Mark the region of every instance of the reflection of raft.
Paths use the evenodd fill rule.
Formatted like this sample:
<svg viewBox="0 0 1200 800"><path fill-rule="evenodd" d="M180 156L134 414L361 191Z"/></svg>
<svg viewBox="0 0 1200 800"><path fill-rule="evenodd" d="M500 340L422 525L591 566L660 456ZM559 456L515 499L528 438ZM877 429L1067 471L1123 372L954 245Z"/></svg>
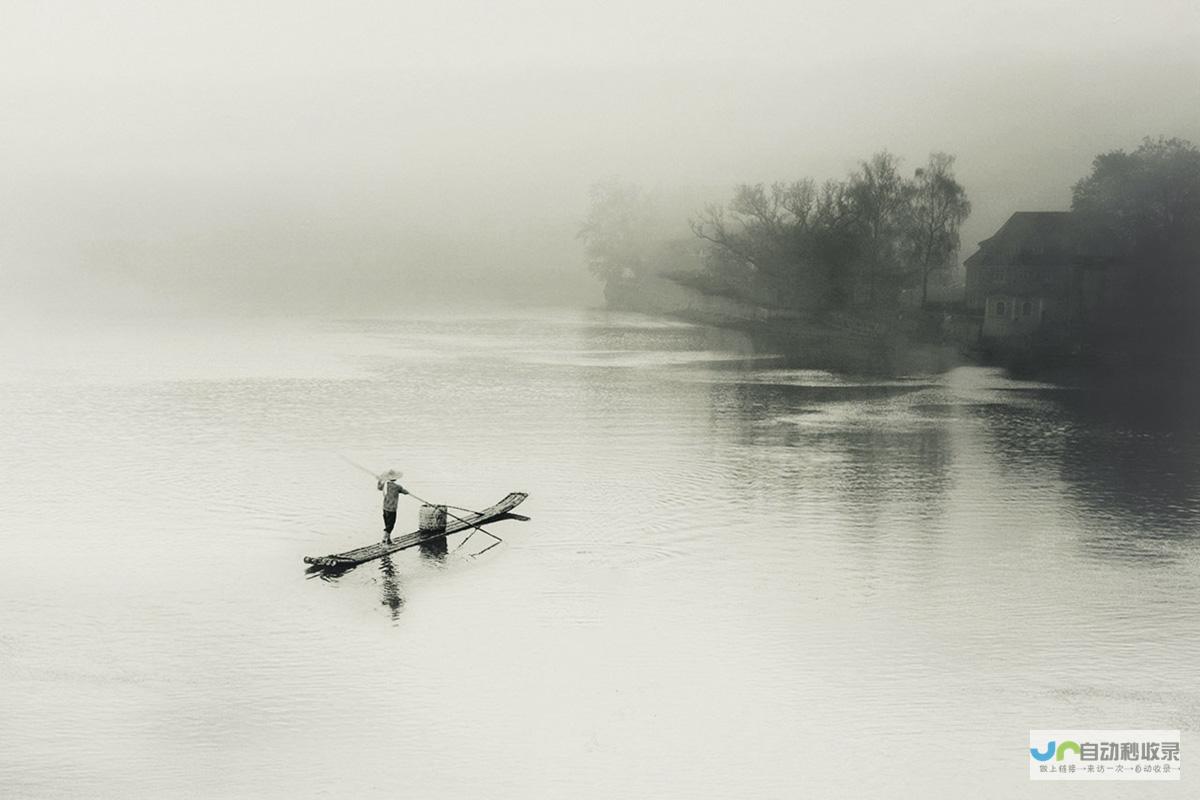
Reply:
<svg viewBox="0 0 1200 800"><path fill-rule="evenodd" d="M400 536L394 537L391 544L377 543L341 553L322 556L305 556L304 562L318 567L329 569L347 568L451 534L471 529L484 524L510 519L524 520L528 518L510 512L527 498L527 493L513 492L498 503L480 512L449 519L444 529L424 529ZM424 528L426 512L422 508L423 516L422 523ZM444 507L435 507L441 509L441 514L445 515Z"/></svg>

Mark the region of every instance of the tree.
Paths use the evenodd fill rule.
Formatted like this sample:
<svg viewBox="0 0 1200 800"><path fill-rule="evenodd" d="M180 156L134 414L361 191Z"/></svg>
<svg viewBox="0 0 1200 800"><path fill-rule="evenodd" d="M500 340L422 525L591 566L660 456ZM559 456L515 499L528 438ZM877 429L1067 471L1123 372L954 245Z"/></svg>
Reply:
<svg viewBox="0 0 1200 800"><path fill-rule="evenodd" d="M1111 252L1132 263L1145 280L1194 278L1199 268L1200 250L1200 150L1186 140L1147 137L1132 154L1119 150L1096 156L1091 174L1074 185L1072 207L1085 234Z"/></svg>
<svg viewBox="0 0 1200 800"><path fill-rule="evenodd" d="M1132 154L1119 150L1096 156L1091 174L1073 186L1073 210L1086 251L1107 261L1112 311L1100 321L1109 338L1103 346L1130 353L1145 363L1163 356L1200 351L1200 149L1181 139L1147 138Z"/></svg>
<svg viewBox="0 0 1200 800"><path fill-rule="evenodd" d="M938 152L930 155L927 165L916 170L913 184L909 220L908 241L911 259L921 273L921 306L927 303L929 277L933 271L949 267L960 246L959 228L971 213L971 205L962 186L956 180L953 169L955 157Z"/></svg>
<svg viewBox="0 0 1200 800"><path fill-rule="evenodd" d="M847 194L862 237L862 249L867 275L867 303L876 304L880 299L880 288L886 277L894 284L902 276L900 268L903 264L902 241L909 222L910 203L914 187L900 175L899 159L885 150L874 155L867 161L861 162L859 170L851 175L847 188Z"/></svg>
<svg viewBox="0 0 1200 800"><path fill-rule="evenodd" d="M829 281L829 298L832 305L842 307L852 304L854 298L858 266L861 260L862 243L856 228L856 215L846 182L829 180L822 186L813 215L812 234L812 251L815 260L822 265Z"/></svg>
<svg viewBox="0 0 1200 800"><path fill-rule="evenodd" d="M595 275L607 283L628 280L645 273L649 266L649 255L654 243L653 236L655 228L654 209L650 200L638 185L614 180L595 184L590 189L590 201L588 214L578 234L585 244L585 253L589 269Z"/></svg>
<svg viewBox="0 0 1200 800"><path fill-rule="evenodd" d="M718 256L715 260L725 271L741 271L746 281L764 280L785 306L823 301L824 297L812 297L812 248L811 231L818 203L818 194L812 181L802 180L793 183L747 184L736 186L733 198L727 206L709 205L700 216L689 223L694 234L717 248Z"/></svg>
<svg viewBox="0 0 1200 800"><path fill-rule="evenodd" d="M769 293L772 303L813 308L844 307L864 298L869 305L887 305L896 302L901 290L915 287L920 277L924 304L929 273L948 264L958 247L958 228L971 209L964 191L954 178L952 156L934 153L911 181L901 176L898 158L885 151L872 156L844 181L827 181L820 189L809 179L788 183L739 185L728 205L712 205L690 223L694 234L712 245L711 269L729 284L746 286L745 297Z"/></svg>

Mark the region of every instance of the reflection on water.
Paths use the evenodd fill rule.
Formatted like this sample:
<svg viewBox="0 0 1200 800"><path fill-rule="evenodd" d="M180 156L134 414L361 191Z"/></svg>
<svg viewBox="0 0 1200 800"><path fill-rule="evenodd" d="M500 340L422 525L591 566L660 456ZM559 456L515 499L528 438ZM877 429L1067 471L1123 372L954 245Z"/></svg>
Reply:
<svg viewBox="0 0 1200 800"><path fill-rule="evenodd" d="M419 546L420 553L427 559L437 562L443 562L447 556L448 548L446 537L442 537L422 542Z"/></svg>
<svg viewBox="0 0 1200 800"><path fill-rule="evenodd" d="M634 316L567 312L415 320L350 320L159 331L151 322L89 331L82 354L42 334L36 361L0 376L0 473L8 570L0 588L1 783L6 797L319 797L312 775L354 797L898 797L1032 797L1021 755L1030 727L1200 728L1200 430L1194 404L1173 395L1102 395L1086 388L1016 381L986 368L878 382L781 367L733 334ZM406 486L436 502L483 508L512 491L529 491L529 522L496 526L506 545L469 559L493 542L482 534L437 540L336 575L304 573L301 557L355 548L378 538L378 491L340 458L404 469ZM929 765L930 742L970 742L970 769ZM1088 786L1088 797L1129 797L1116 785ZM416 503L401 507L399 530L415 529Z"/></svg>
<svg viewBox="0 0 1200 800"><path fill-rule="evenodd" d="M1085 553L1099 558L1144 559L1175 558L1183 553L1159 545L1170 540L1193 542L1199 532L1196 522L1200 505L1200 455L1195 414L1165 415L1161 397L1143 397L1139 403L1125 396L1110 404L1087 389L1018 390L1012 403L989 407L981 416L991 436L994 452L1009 471L1041 475L1044 481L1061 483L1068 506L1079 518L1080 543Z"/></svg>
<svg viewBox="0 0 1200 800"><path fill-rule="evenodd" d="M385 555L379 561L380 582L381 590L381 603L389 609L393 621L397 621L404 605L404 600L400 590L400 585L395 566L390 555Z"/></svg>

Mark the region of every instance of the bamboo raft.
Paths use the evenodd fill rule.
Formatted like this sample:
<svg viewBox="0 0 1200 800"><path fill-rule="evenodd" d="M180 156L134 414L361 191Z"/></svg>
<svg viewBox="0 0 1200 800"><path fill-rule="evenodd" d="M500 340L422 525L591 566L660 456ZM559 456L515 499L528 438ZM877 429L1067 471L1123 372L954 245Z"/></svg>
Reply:
<svg viewBox="0 0 1200 800"><path fill-rule="evenodd" d="M304 562L318 568L330 570L344 569L364 563L388 554L416 546L452 534L475 528L481 525L508 519L527 520L528 518L510 512L527 498L527 493L513 492L498 503L480 512L449 520L444 530L419 530L393 538L390 544L379 542L341 553L321 556L305 556Z"/></svg>

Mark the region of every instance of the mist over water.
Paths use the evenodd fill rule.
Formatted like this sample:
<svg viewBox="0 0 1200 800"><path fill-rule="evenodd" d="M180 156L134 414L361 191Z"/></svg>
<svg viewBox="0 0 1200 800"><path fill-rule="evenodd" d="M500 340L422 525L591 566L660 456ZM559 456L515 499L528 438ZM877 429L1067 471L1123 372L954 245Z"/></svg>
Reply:
<svg viewBox="0 0 1200 800"><path fill-rule="evenodd" d="M205 323L122 322L41 332L34 351L0 366L0 438L7 576L0 584L1 782L6 797L395 797L767 797L853 793L857 797L1020 797L1034 794L1019 760L1027 731L1038 726L1179 727L1189 742L1200 726L1194 666L1200 656L1200 458L1195 408L1106 406L1068 387L1018 382L981 367L895 380L854 379L786 367L728 333L639 316L566 311L394 319ZM343 551L378 538L380 494L343 456L378 469L403 468L406 485L423 497L477 509L521 489L531 522L490 525L506 542L473 561L480 538L442 558L409 550L326 581L306 574L301 556ZM963 742L971 770L928 769L930 742ZM1086 796L1134 797L1122 784L1090 784ZM401 531L415 528L413 503L400 507ZM1187 797L1188 780L1155 789Z"/></svg>
<svg viewBox="0 0 1200 800"><path fill-rule="evenodd" d="M1147 134L1200 139L1200 20L1191 2L987 3L789 3L761 0L748 4L528 2L509 7L460 0L439 4L226 3L8 3L0 39L0 112L4 120L0 192L0 306L11 311L33 300L41 309L379 313L462 300L543 306L596 304L600 290L586 277L576 235L591 183L615 177L640 183L656 195L672 225L686 235L686 219L742 182L839 178L874 152L890 148L911 172L932 150L952 153L975 210L963 228L964 255L1016 210L1062 210L1096 153L1135 146Z"/></svg>

